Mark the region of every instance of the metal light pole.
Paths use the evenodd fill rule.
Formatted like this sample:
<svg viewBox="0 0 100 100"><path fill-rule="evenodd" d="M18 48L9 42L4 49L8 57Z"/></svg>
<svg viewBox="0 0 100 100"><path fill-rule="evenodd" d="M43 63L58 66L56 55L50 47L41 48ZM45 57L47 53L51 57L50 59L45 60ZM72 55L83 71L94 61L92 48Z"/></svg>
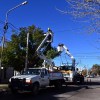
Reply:
<svg viewBox="0 0 100 100"><path fill-rule="evenodd" d="M8 17L9 13L19 7L24 5L28 3L29 2L25 1L20 4L10 9L6 12L6 15L4 27L3 29L4 29L2 42L2 48L1 53L0 66L0 71L1 71L2 65L3 52L5 44L5 35L8 29ZM1 73L1 72L0 72L0 73Z"/></svg>
<svg viewBox="0 0 100 100"><path fill-rule="evenodd" d="M2 47L2 51L3 51L5 43L5 35L7 31L8 27L8 16L10 12L19 7L28 3L29 2L25 1L20 4L10 9L6 12L6 17L4 27L3 40Z"/></svg>

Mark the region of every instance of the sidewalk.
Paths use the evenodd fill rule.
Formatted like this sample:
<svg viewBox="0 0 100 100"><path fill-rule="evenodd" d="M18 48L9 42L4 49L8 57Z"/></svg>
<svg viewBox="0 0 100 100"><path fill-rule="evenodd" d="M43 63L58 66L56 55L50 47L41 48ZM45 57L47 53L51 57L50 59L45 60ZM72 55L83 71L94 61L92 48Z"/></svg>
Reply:
<svg viewBox="0 0 100 100"><path fill-rule="evenodd" d="M8 84L0 84L0 93L4 91L7 91L8 89Z"/></svg>
<svg viewBox="0 0 100 100"><path fill-rule="evenodd" d="M0 88L7 88L8 86L8 84L0 84Z"/></svg>

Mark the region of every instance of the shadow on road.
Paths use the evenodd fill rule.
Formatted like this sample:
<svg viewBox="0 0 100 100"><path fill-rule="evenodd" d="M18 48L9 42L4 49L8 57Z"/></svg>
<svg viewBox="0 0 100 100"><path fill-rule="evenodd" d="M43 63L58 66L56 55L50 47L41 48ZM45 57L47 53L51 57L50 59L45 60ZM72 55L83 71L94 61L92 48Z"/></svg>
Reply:
<svg viewBox="0 0 100 100"><path fill-rule="evenodd" d="M86 82L83 84L88 85L100 85L100 82Z"/></svg>
<svg viewBox="0 0 100 100"><path fill-rule="evenodd" d="M81 84L79 83L74 84L76 83L72 83L68 82L67 85L100 85L100 82L85 82Z"/></svg>
<svg viewBox="0 0 100 100"><path fill-rule="evenodd" d="M71 93L75 93L73 92L77 93L83 88L89 89L89 86L95 86L95 85L99 86L100 84L100 82L84 82L84 84L80 85L81 84L77 84L75 85L70 83L69 82L67 86L65 85L59 90L54 87L47 87L46 89L42 89L40 90L38 95L35 96L29 93L24 93L23 95L23 93L15 95L14 95L9 91L1 95L0 96L0 100L8 100L6 99L15 100L55 100L64 99L63 94L65 96Z"/></svg>
<svg viewBox="0 0 100 100"><path fill-rule="evenodd" d="M4 95L3 94L0 98L0 100L8 100L6 99L15 100L59 100L59 97L61 99L62 97L63 99L63 94L66 93L66 95L68 91L69 92L77 91L83 88L84 87L78 86L64 86L59 90L58 90L53 87L49 87L45 89L42 89L40 90L38 95L34 96L33 95L29 93L24 93L23 95L23 93L15 95L14 95L9 92L8 94ZM62 95L62 96L58 97L55 96L58 95Z"/></svg>

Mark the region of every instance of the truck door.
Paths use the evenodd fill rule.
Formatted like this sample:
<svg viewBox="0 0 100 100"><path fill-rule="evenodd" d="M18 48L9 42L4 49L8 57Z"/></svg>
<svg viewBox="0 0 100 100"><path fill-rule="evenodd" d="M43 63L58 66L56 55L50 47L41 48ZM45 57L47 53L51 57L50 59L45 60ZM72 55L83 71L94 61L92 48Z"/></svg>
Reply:
<svg viewBox="0 0 100 100"><path fill-rule="evenodd" d="M41 84L42 86L46 86L49 85L49 75L47 70L46 69L42 69L41 72Z"/></svg>

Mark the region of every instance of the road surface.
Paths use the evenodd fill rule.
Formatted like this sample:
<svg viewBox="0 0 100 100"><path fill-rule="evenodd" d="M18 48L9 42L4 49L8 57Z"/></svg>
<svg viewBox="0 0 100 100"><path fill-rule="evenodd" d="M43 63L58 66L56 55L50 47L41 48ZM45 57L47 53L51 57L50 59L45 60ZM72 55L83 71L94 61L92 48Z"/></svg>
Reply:
<svg viewBox="0 0 100 100"><path fill-rule="evenodd" d="M85 85L69 85L66 87L67 86L63 86L61 90L57 90L53 87L45 89L40 90L39 94L36 96L34 96L28 93L22 94L14 95L9 91L4 92L1 96L0 94L0 100L100 100L100 78L91 78L91 82L90 82L85 83Z"/></svg>

